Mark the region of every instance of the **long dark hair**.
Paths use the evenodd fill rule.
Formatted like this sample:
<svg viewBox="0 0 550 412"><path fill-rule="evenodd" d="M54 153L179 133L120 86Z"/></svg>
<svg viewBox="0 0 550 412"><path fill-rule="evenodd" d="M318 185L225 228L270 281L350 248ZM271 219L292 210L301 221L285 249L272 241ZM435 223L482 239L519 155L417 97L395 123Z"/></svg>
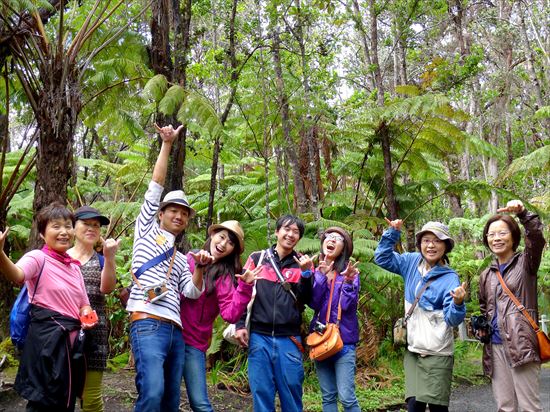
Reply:
<svg viewBox="0 0 550 412"><path fill-rule="evenodd" d="M242 270L242 265L240 257L240 245L239 240L235 234L231 231L226 229L218 229L211 234L206 241L202 248L210 253L210 249L212 237L217 233L223 230L226 230L229 236L229 240L233 243L234 247L233 251L222 259L216 261L212 264L207 266L205 272L205 286L207 295L213 293L215 289L215 283L218 278L225 276L230 276L233 283L235 286L237 284L236 273L241 274Z"/></svg>

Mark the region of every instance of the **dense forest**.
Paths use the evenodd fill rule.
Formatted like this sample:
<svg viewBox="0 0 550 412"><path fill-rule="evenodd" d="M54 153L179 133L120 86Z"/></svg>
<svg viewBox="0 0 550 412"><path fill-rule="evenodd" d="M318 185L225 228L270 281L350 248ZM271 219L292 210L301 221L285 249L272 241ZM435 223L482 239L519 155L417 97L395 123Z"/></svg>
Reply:
<svg viewBox="0 0 550 412"><path fill-rule="evenodd" d="M414 234L427 220L447 221L458 244L449 259L470 289L468 313L477 311L477 277L491 259L480 238L487 216L514 197L541 215L549 240L550 206L550 78L550 24L547 0L337 0L124 0L1 0L0 7L0 175L0 229L11 228L8 248L13 261L38 241L31 221L36 210L57 199L74 207L91 203L112 218L106 235L123 239L117 260L120 285L128 284L133 227L159 146L153 125L185 125L172 151L166 190L184 189L197 213L181 242L182 249L202 246L208 225L227 219L239 219L245 231L246 255L273 242L274 220L284 213L297 213L307 222L306 232L297 249L307 253L319 250L319 234L325 227L340 225L352 233L361 275L360 309L364 336L361 354L365 363L375 359L379 343L391 337L391 325L402 314L402 279L378 268L371 260L387 217L405 219L403 250L414 250ZM125 315L115 296L110 297L112 355L126 351ZM550 313L550 253L546 249L539 273L539 304L542 313ZM2 278L0 282L2 321L15 297L14 287ZM210 347L213 354L226 349L218 335Z"/></svg>

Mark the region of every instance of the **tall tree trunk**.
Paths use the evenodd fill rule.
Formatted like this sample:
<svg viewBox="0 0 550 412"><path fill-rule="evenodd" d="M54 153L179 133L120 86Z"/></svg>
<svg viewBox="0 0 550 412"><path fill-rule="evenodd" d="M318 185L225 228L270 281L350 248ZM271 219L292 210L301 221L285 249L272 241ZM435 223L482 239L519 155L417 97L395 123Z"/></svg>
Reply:
<svg viewBox="0 0 550 412"><path fill-rule="evenodd" d="M171 27L177 28L181 30L181 24L176 24L180 21L179 0L159 0L152 3L151 34L151 44L150 48L151 66L154 73L164 75L170 83L180 83L175 77L176 73L181 75L186 72L181 67L175 68L172 55L171 34ZM183 171L185 156L185 141L186 131L182 131L172 150L170 155L171 159L168 166L165 191L175 190L179 190L183 188ZM161 125L171 124L175 127L180 126L175 114L170 115L166 115L156 112L155 121ZM176 33L174 38L179 38ZM185 51L177 51L182 54Z"/></svg>
<svg viewBox="0 0 550 412"><path fill-rule="evenodd" d="M55 55L51 55L45 66L40 68L43 85L41 92L37 97L37 110L35 114L39 132L36 168L37 173L33 206L35 213L47 205L55 201L66 204L67 200L67 186L72 176L73 166L73 152L74 134L81 107L81 90L78 81L78 73L74 66L69 63L65 73L62 59ZM34 224L29 242L31 249L43 244Z"/></svg>
<svg viewBox="0 0 550 412"><path fill-rule="evenodd" d="M371 73L370 80L377 92L377 104L380 108L384 108L385 102L384 93L385 89L378 57L378 30L377 21L378 17L374 0L368 0L368 9L370 20L370 31L368 36L362 18L362 13L357 0L352 0L352 5L349 9L353 10L352 17L357 31L361 40L363 48L365 68L364 69L366 73ZM381 120L375 131L375 135L381 146L383 155L384 165L384 178L386 189L386 201L388 212L391 219L396 219L398 215L398 207L394 191L394 181L392 169L390 135L390 130L384 120Z"/></svg>
<svg viewBox="0 0 550 412"><path fill-rule="evenodd" d="M332 193L337 190L337 178L334 174L332 166L332 152L335 147L334 143L332 143L325 135L321 141L322 143L321 147L322 155L324 162L325 168L327 171L327 179L330 183L330 192Z"/></svg>
<svg viewBox="0 0 550 412"><path fill-rule="evenodd" d="M233 0L231 14L229 21L229 56L231 71L230 80L231 88L229 97L223 112L220 118L220 123L224 126L228 118L235 99L238 85L238 71L236 53L236 44L235 25L237 10L238 0ZM217 184L216 176L218 171L219 154L221 149L220 134L215 139L213 151L213 157L211 171L208 212L206 228L208 228L212 223L213 219L213 213L215 193Z"/></svg>
<svg viewBox="0 0 550 412"><path fill-rule="evenodd" d="M4 303L0 305L0 338L3 340L9 333L9 313L14 301L14 295L12 285L4 276L0 276L0 301ZM6 102L6 114L0 114L0 147L2 151L0 165L0 177L4 176L5 157L9 150L9 87L5 89L7 93ZM0 210L0 231L4 231L7 225L7 205L1 205ZM9 256L9 237L4 246L5 253ZM0 193L4 190L3 179L0 179ZM4 78L7 82L7 72L3 71ZM5 68L4 65L0 67Z"/></svg>
<svg viewBox="0 0 550 412"><path fill-rule="evenodd" d="M371 90L373 90L377 87L373 77L369 73L373 63L370 52L369 41L363 22L362 17L363 14L361 10L359 5L358 0L351 0L352 3L350 9L352 10L351 14L357 31L360 37L361 43L363 47L363 61L366 80L371 84Z"/></svg>
<svg viewBox="0 0 550 412"><path fill-rule="evenodd" d="M319 146L315 129L315 124L311 110L312 105L311 90L309 82L309 71L304 40L304 25L301 7L300 0L294 0L297 11L297 22L295 30L295 36L299 46L302 74L302 83L304 91L304 103L307 108L306 117L303 122L305 129L303 136L302 143L307 149L307 156L301 160L306 167L304 178L309 182L310 190L305 192L309 194L309 205L316 221L320 218L319 201L321 199L320 190L320 171Z"/></svg>
<svg viewBox="0 0 550 412"><path fill-rule="evenodd" d="M493 112L491 129L488 138L489 143L498 147L499 140L503 134L503 127L506 123L506 119L510 98L510 89L512 77L513 53L513 35L509 26L507 32L500 33L499 40L494 42L500 45L499 54L502 59L500 63L502 70L501 78L498 87L498 95L493 106ZM501 24L509 25L512 9L512 4L507 0L500 0L498 5ZM494 157L490 157L488 163L488 176L491 183L495 182L498 176L498 160ZM489 209L490 213L495 213L498 206L498 195L493 190L489 204Z"/></svg>
<svg viewBox="0 0 550 412"><path fill-rule="evenodd" d="M278 29L275 22L273 26L272 39L272 56L274 65L275 79L281 114L281 122L283 131L283 135L286 143L285 148L285 153L290 165L292 172L294 184L295 205L297 213L305 213L307 210L307 199L305 193L305 189L301 177L299 163L297 156L298 151L291 135L290 114L288 100L285 89L285 85L282 72L282 66L280 56L280 39Z"/></svg>
<svg viewBox="0 0 550 412"><path fill-rule="evenodd" d="M462 62L469 53L469 48L465 41L463 33L463 14L462 0L448 0L447 8L450 19L453 21L453 29L455 34L456 42L459 46L460 58ZM461 160L459 156L451 153L448 157L447 166L449 181L452 183L456 182L462 175L460 164ZM448 193L451 210L455 217L464 217L464 210L462 206L462 200L460 195L456 193Z"/></svg>
<svg viewBox="0 0 550 412"><path fill-rule="evenodd" d="M384 177L386 188L386 203L391 220L398 218L398 206L394 191L394 180L392 168L390 136L390 130L383 119L375 132L375 133L381 144L384 162ZM378 16L376 10L375 0L369 0L370 28L371 51L374 79L377 91L377 105L384 108L385 102L384 94L385 90L383 82L382 73L378 57L378 29L377 22Z"/></svg>
<svg viewBox="0 0 550 412"><path fill-rule="evenodd" d="M183 4L180 6L180 0L172 0L174 39L174 45L173 54L174 58L173 81L185 89L187 89L187 68L189 64L190 42L190 31L192 12L192 7L191 0L183 0ZM178 139L172 149L172 166L169 171L167 179L172 188L179 189L184 188L185 174L186 148L188 130L185 126L180 133Z"/></svg>
<svg viewBox="0 0 550 412"><path fill-rule="evenodd" d="M529 40L525 18L525 7L529 7L520 2L519 4L521 28L521 38L527 59L526 64L531 82L531 86L535 89L536 109L544 106L545 104L540 80L534 67L535 57ZM548 73L542 72L541 75L544 76Z"/></svg>

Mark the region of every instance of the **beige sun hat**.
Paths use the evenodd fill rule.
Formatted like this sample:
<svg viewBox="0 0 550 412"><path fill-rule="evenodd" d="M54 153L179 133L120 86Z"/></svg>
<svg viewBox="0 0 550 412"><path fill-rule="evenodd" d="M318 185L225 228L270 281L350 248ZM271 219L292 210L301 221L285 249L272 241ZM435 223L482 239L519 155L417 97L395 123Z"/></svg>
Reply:
<svg viewBox="0 0 550 412"><path fill-rule="evenodd" d="M427 233L432 233L439 239L447 242L447 248L446 253L450 252L454 247L455 243L450 234L448 226L440 222L430 221L425 224L420 231L416 233L416 245L420 250L420 244L422 236Z"/></svg>
<svg viewBox="0 0 550 412"><path fill-rule="evenodd" d="M237 238L239 242L240 249L240 253L244 253L244 232L239 222L235 220L230 220L217 224L211 225L208 229L208 235L211 236L215 231L224 229L232 232Z"/></svg>

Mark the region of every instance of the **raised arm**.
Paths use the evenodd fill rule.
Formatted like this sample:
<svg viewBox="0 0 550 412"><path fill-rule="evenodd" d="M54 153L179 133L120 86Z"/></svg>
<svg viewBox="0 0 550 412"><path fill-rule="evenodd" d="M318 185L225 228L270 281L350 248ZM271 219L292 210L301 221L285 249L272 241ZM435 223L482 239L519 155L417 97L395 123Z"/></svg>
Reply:
<svg viewBox="0 0 550 412"><path fill-rule="evenodd" d="M5 253L4 250L5 241L9 232L9 226L4 231L0 231L0 270L8 280L18 284L22 284L24 280L24 274L23 270L14 264Z"/></svg>
<svg viewBox="0 0 550 412"><path fill-rule="evenodd" d="M174 130L173 126L169 125L161 128L156 124L154 125L162 140L162 143L160 151L153 170L152 180L162 186L164 186L166 176L169 157L173 142L176 140L183 127L183 124Z"/></svg>
<svg viewBox="0 0 550 412"><path fill-rule="evenodd" d="M115 240L111 238L106 240L101 238L103 245L103 255L105 259L103 268L101 274L100 289L101 293L107 294L112 292L116 286L116 263L115 256L119 246L121 240Z"/></svg>
<svg viewBox="0 0 550 412"><path fill-rule="evenodd" d="M537 214L527 211L521 201L517 200L513 200L508 202L505 208L498 209L498 213L502 212L515 213L525 230L525 248L524 250L525 258L523 262L526 270L530 275L536 276L539 268L544 247L546 242L543 236L543 225Z"/></svg>
<svg viewBox="0 0 550 412"><path fill-rule="evenodd" d="M403 259L401 255L393 250L401 235L402 220L396 220L392 221L385 219L390 227L384 232L375 252L375 263L379 266L391 272L401 275L401 271L403 263Z"/></svg>

